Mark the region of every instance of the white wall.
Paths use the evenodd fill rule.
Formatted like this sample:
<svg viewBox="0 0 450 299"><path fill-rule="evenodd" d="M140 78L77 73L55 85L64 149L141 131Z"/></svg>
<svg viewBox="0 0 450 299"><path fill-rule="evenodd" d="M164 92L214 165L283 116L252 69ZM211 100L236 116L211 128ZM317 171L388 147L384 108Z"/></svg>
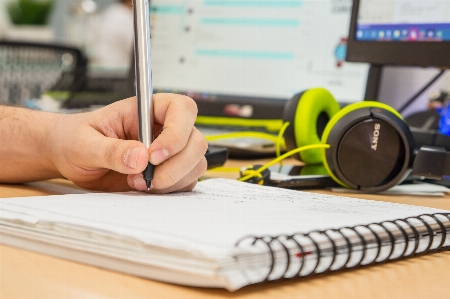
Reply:
<svg viewBox="0 0 450 299"><path fill-rule="evenodd" d="M6 30L9 23L9 18L6 12L5 4L5 0L0 0L0 38L2 38Z"/></svg>
<svg viewBox="0 0 450 299"><path fill-rule="evenodd" d="M56 42L57 41L64 41L64 31L66 23L69 18L69 11L71 6L79 0L55 0L55 5L49 20L50 25L53 29ZM6 12L5 4L8 0L0 0L0 38L4 37L4 33L9 25L9 18ZM103 9L110 4L115 2L119 0L93 0L97 3L100 10Z"/></svg>
<svg viewBox="0 0 450 299"><path fill-rule="evenodd" d="M382 75L379 94L379 100L392 106L397 109L399 108L421 89L438 74L440 70L433 68L396 67L385 67ZM450 73L447 71L444 75L425 91L409 108L404 111L404 116L410 115L410 114L427 108L428 97L431 92L435 90L441 89L450 91Z"/></svg>
<svg viewBox="0 0 450 299"><path fill-rule="evenodd" d="M80 0L55 0L55 4L54 9L52 15L50 19L50 23L54 31L56 41L65 41L65 30L66 26L69 21L70 15L69 13L72 6ZM110 4L115 2L119 0L94 0L97 4L100 11ZM0 0L1 1L5 0Z"/></svg>

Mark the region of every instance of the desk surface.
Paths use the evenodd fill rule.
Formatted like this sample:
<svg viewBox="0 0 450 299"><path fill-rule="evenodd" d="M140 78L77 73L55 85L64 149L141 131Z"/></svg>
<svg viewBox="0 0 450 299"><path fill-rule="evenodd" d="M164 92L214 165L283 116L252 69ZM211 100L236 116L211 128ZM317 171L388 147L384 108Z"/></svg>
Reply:
<svg viewBox="0 0 450 299"><path fill-rule="evenodd" d="M204 289L179 286L162 283L114 272L6 246L0 245L0 299L29 298L87 298L212 298L331 298L335 299L344 298L431 298L450 299L450 251L364 268L313 277L246 287L234 293L219 289ZM450 210L450 196L437 198L433 197L418 197L345 194L350 196L433 207ZM33 196L59 193L53 188L43 188L37 185L0 185L0 197ZM72 187L71 183L61 180L51 181L51 185L66 187Z"/></svg>

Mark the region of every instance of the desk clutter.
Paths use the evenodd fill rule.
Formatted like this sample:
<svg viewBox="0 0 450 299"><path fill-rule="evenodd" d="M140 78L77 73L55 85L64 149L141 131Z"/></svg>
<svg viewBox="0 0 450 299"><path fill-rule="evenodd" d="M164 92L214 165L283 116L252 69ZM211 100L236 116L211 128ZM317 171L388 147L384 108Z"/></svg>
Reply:
<svg viewBox="0 0 450 299"><path fill-rule="evenodd" d="M82 79L86 71L87 60L83 53L76 47L69 46L51 43L42 43L0 40L0 63L1 67L0 78L0 102L5 102L10 104L21 105L25 99L35 99L40 97L42 93L50 89L59 90L70 90L78 85Z"/></svg>
<svg viewBox="0 0 450 299"><path fill-rule="evenodd" d="M249 184L225 179L211 179L200 183L192 192L150 196L140 192L118 193L90 193L2 199L0 203L0 242L3 244L164 282L190 286L224 288L233 291L248 285L372 265L448 249L450 244L450 211L408 205L309 193Z"/></svg>
<svg viewBox="0 0 450 299"><path fill-rule="evenodd" d="M102 106L135 95L134 82L134 56L130 54L131 67L127 70L107 70L99 71L91 70L85 53L75 46L52 43L4 40L0 40L0 63L1 67L0 78L0 101L9 104L31 106L27 102L34 101L42 98L51 99L56 103L49 104L51 109L56 105L58 109L85 109L91 106ZM31 108L50 108L44 103L35 103Z"/></svg>
<svg viewBox="0 0 450 299"><path fill-rule="evenodd" d="M445 185L450 172L450 137L433 130L410 128L400 114L391 106L375 101L364 101L348 105L342 108L329 91L323 88L313 88L294 95L287 103L284 110L282 122L278 124L278 136L271 135L269 139L277 145L272 146L272 151L277 153L277 158L264 165L256 167L251 165L239 180L282 187L329 187L337 184L346 188L369 193L381 192L393 188L412 176L418 181L427 179L431 182ZM320 180L309 180L313 185L300 184L306 180L294 177L286 184L286 180L275 183L265 178L269 167L291 156L310 166L323 169L320 175L327 177ZM236 133L230 133L235 146L239 144L235 139ZM214 136L207 136L207 140L215 141ZM248 132L250 137L262 138L261 134L253 136ZM281 156L280 147L285 151Z"/></svg>

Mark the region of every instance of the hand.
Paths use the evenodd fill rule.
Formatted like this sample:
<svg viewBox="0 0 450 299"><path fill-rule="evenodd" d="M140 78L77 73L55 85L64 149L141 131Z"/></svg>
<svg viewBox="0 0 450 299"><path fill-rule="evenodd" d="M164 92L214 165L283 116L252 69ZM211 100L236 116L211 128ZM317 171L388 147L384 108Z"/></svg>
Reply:
<svg viewBox="0 0 450 299"><path fill-rule="evenodd" d="M138 139L138 125L137 102L135 97L117 102L95 111L86 113L61 115L57 120L52 132L49 136L50 157L59 172L79 186L86 189L107 191L148 190L141 174L146 167L149 161L156 166L150 190L151 193L164 193L190 190L195 186L198 179L206 170L207 164L204 155L207 149L207 142L201 133L193 126L197 115L197 107L193 100L184 96L172 94L157 94L153 96L155 129L155 139L148 150Z"/></svg>

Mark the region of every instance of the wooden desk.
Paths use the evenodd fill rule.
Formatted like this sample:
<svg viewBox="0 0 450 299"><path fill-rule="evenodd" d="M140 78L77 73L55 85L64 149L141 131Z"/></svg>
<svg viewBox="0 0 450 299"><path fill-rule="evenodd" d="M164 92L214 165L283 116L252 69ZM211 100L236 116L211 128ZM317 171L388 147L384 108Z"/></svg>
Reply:
<svg viewBox="0 0 450 299"><path fill-rule="evenodd" d="M450 299L450 251L344 272L318 276L311 278L265 284L247 287L233 293L220 289L200 289L167 284L131 276L10 247L0 245L0 299L31 298L75 298L80 299L115 298L119 299L130 298L299 298L328 298L338 299L343 298L429 298ZM364 195L365 198L434 207L450 210L450 195L442 198L426 197L408 197L404 196L392 197L376 195ZM34 186L10 185L0 185L0 197L31 196L58 193ZM59 179L53 184L71 187L70 183Z"/></svg>

